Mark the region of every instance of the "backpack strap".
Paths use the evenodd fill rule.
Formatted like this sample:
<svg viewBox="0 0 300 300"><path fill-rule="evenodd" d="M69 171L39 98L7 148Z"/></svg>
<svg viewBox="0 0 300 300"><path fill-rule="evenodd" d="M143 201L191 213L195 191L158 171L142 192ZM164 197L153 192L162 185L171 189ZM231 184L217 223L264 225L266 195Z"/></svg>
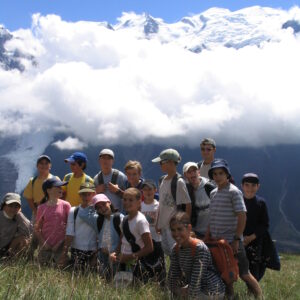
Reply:
<svg viewBox="0 0 300 300"><path fill-rule="evenodd" d="M97 225L98 231L99 233L102 229L104 222L104 215L100 214L98 214L97 221Z"/></svg>
<svg viewBox="0 0 300 300"><path fill-rule="evenodd" d="M73 174L74 173L69 173L64 177L66 178L64 178L66 182L70 182L69 181L71 178Z"/></svg>
<svg viewBox="0 0 300 300"><path fill-rule="evenodd" d="M177 188L177 184L180 174L176 173L175 176L174 175L171 181L171 193L175 203L176 205L176 196Z"/></svg>
<svg viewBox="0 0 300 300"><path fill-rule="evenodd" d="M216 188L217 187L210 182L207 182L204 186L205 191L208 197L210 198L210 194L212 190Z"/></svg>
<svg viewBox="0 0 300 300"><path fill-rule="evenodd" d="M133 254L134 253L138 252L140 250L140 246L135 243L135 236L130 232L129 225L128 216L125 216L123 220L122 229L123 229L123 233L126 239L129 243L131 246Z"/></svg>
<svg viewBox="0 0 300 300"><path fill-rule="evenodd" d="M90 183L92 180L92 178L88 175L84 173L85 178L84 182L86 183Z"/></svg>
<svg viewBox="0 0 300 300"><path fill-rule="evenodd" d="M201 240L194 238L192 238L191 240L190 238L189 245L191 249L191 253L192 257L194 257L196 252L196 247L200 242L201 244ZM180 247L178 243L176 243L175 248L176 253L178 254L179 252Z"/></svg>
<svg viewBox="0 0 300 300"><path fill-rule="evenodd" d="M34 176L32 179L32 189L33 191L33 187L36 180L38 176Z"/></svg>
<svg viewBox="0 0 300 300"><path fill-rule="evenodd" d="M186 185L191 201L192 210L191 213L191 225L194 227L196 225L197 221L197 210L195 204L195 197L194 188L190 183L186 183Z"/></svg>
<svg viewBox="0 0 300 300"><path fill-rule="evenodd" d="M79 206L77 206L76 208L75 206L74 213L74 233L75 231L75 224L79 209Z"/></svg>
<svg viewBox="0 0 300 300"><path fill-rule="evenodd" d="M198 169L200 169L203 162L203 160L202 160L197 163L198 167Z"/></svg>
<svg viewBox="0 0 300 300"><path fill-rule="evenodd" d="M98 174L97 179L98 179L98 183L99 185L104 184L104 180L103 175L101 170Z"/></svg>
<svg viewBox="0 0 300 300"><path fill-rule="evenodd" d="M118 177L119 173L119 171L115 169L114 169L112 174L111 181L112 184L116 184L117 182Z"/></svg>
<svg viewBox="0 0 300 300"><path fill-rule="evenodd" d="M113 217L113 225L115 229L119 236L121 235L120 224L121 223L120 212L119 214L118 212L114 214Z"/></svg>

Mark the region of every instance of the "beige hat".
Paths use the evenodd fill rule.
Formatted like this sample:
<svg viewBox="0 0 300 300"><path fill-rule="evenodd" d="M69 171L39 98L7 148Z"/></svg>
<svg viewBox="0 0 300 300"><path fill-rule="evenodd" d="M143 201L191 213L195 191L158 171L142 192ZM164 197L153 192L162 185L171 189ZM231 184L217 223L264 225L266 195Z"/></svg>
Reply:
<svg viewBox="0 0 300 300"><path fill-rule="evenodd" d="M183 169L183 173L185 173L192 167L196 167L194 168L198 169L198 167L197 163L193 162L188 162L184 164Z"/></svg>
<svg viewBox="0 0 300 300"><path fill-rule="evenodd" d="M7 193L4 197L2 201L3 204L7 204L8 205L12 203L19 203L17 204L21 205L21 198L19 194L15 193Z"/></svg>

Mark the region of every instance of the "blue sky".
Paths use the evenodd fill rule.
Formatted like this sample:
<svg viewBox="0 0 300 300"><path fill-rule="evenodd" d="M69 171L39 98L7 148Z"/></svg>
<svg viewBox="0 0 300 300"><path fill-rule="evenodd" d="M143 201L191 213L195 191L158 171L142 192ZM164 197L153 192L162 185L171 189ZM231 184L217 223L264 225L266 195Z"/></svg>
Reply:
<svg viewBox="0 0 300 300"><path fill-rule="evenodd" d="M235 0L230 1L220 0L132 0L74 0L70 1L64 0L0 0L0 24L2 24L11 31L21 28L26 28L30 27L31 21L31 15L38 12L43 15L50 14L56 14L61 16L63 20L70 21L86 20L97 21L107 21L114 24L123 11L133 11L137 13L147 12L153 16L162 18L167 22L175 22L179 20L184 16L199 13L211 7L222 7L234 10L255 5L274 7L287 9L295 5L300 5L300 0L267 0L263 1L245 0Z"/></svg>

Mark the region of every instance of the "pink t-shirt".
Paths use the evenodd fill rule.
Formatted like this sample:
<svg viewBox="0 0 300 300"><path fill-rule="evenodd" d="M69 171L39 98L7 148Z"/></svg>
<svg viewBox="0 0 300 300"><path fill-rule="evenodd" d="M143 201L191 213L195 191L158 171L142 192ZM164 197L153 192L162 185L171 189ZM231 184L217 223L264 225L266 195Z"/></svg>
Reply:
<svg viewBox="0 0 300 300"><path fill-rule="evenodd" d="M38 206L37 215L37 222L41 221L42 235L45 240L50 247L54 247L58 243L64 239L69 210L71 207L69 203L63 200L59 199L55 206L49 206L45 203Z"/></svg>

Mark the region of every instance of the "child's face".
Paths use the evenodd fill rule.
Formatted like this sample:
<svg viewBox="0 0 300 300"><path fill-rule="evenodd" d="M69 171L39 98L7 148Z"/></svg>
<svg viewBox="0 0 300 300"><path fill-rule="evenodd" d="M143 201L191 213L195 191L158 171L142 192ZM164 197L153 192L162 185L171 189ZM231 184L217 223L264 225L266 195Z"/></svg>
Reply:
<svg viewBox="0 0 300 300"><path fill-rule="evenodd" d="M104 154L99 157L99 163L101 170L110 171L112 168L114 160L110 155Z"/></svg>
<svg viewBox="0 0 300 300"><path fill-rule="evenodd" d="M79 162L71 162L70 164L70 168L73 173L75 174L81 172L82 170L81 166L77 163Z"/></svg>
<svg viewBox="0 0 300 300"><path fill-rule="evenodd" d="M137 212L140 208L141 204L141 200L140 199L136 199L136 196L125 192L123 196L123 206L125 210L128 214Z"/></svg>
<svg viewBox="0 0 300 300"><path fill-rule="evenodd" d="M133 169L128 169L126 170L126 174L128 181L132 187L136 187L138 185L141 174L140 173L137 168L131 168Z"/></svg>
<svg viewBox="0 0 300 300"><path fill-rule="evenodd" d="M221 187L225 186L228 182L227 174L225 170L222 168L217 168L213 170L212 175L213 175L213 179L219 187Z"/></svg>
<svg viewBox="0 0 300 300"><path fill-rule="evenodd" d="M180 245L182 246L186 246L188 244L190 236L191 230L191 224L187 225L176 222L173 222L170 227L172 236L175 241Z"/></svg>
<svg viewBox="0 0 300 300"><path fill-rule="evenodd" d="M161 161L160 162L160 166L163 173L169 173L167 172L172 171L177 168L176 167L176 166L174 162L175 161L167 160L163 160Z"/></svg>
<svg viewBox="0 0 300 300"><path fill-rule="evenodd" d="M53 187L49 189L47 189L47 192L50 198L52 199L56 199L61 198L62 194L62 188L60 187Z"/></svg>
<svg viewBox="0 0 300 300"><path fill-rule="evenodd" d="M111 215L111 213L110 202L100 202L96 204L95 209L97 212L105 216Z"/></svg>
<svg viewBox="0 0 300 300"><path fill-rule="evenodd" d="M46 159L42 159L42 161L41 159L37 165L37 169L39 174L45 174L49 173L49 172L51 168L51 163Z"/></svg>
<svg viewBox="0 0 300 300"><path fill-rule="evenodd" d="M92 200L92 199L95 195L95 193L91 192L83 192L85 193L81 193L79 194L83 204L86 205L87 205L91 204Z"/></svg>
<svg viewBox="0 0 300 300"><path fill-rule="evenodd" d="M145 185L142 189L143 194L144 198L144 202L147 203L152 203L155 195L156 189L152 187Z"/></svg>
<svg viewBox="0 0 300 300"><path fill-rule="evenodd" d="M259 184L255 183L245 182L242 184L242 188L245 198L249 199L254 198L259 188Z"/></svg>
<svg viewBox="0 0 300 300"><path fill-rule="evenodd" d="M197 183L199 181L199 177L198 170L196 167L190 167L187 172L184 173L185 177L187 178L188 182L192 184L192 185Z"/></svg>
<svg viewBox="0 0 300 300"><path fill-rule="evenodd" d="M214 159L214 155L216 150L212 145L208 144L203 144L205 145L201 145L201 154L202 158L206 161L212 161Z"/></svg>
<svg viewBox="0 0 300 300"><path fill-rule="evenodd" d="M10 204L5 204L3 208L3 209L7 215L11 218L15 217L19 211L20 211L21 207L18 203L12 203Z"/></svg>

